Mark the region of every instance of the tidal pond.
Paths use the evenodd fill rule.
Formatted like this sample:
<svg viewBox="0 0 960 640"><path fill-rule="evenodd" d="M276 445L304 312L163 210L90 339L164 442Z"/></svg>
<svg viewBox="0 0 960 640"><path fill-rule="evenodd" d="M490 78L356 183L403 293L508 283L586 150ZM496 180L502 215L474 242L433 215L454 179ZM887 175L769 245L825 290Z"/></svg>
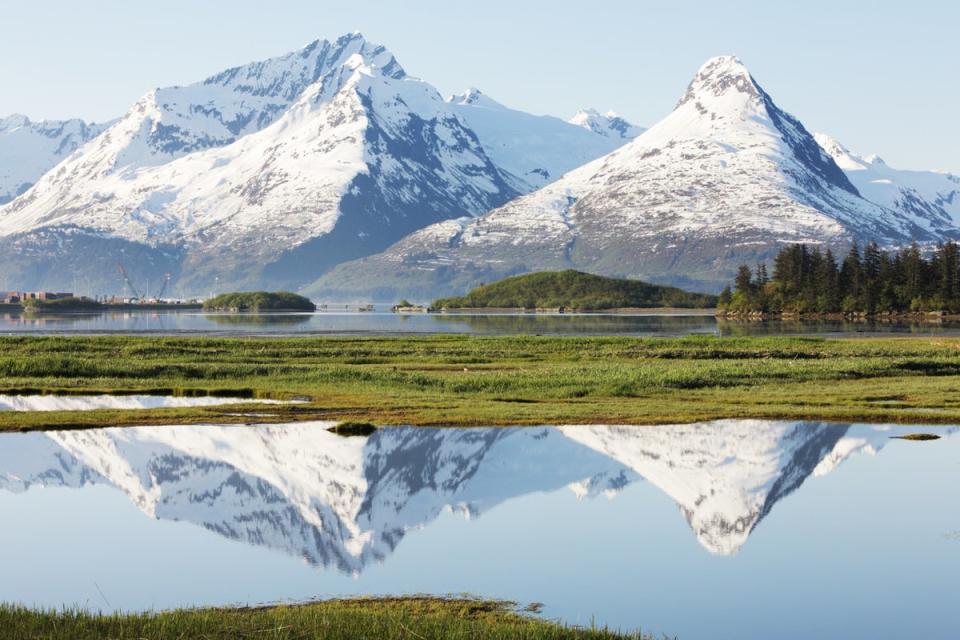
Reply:
<svg viewBox="0 0 960 640"><path fill-rule="evenodd" d="M516 313L396 314L381 311L373 312L337 312L246 314L211 314L194 311L122 311L91 314L48 314L36 315L13 313L0 314L0 334L59 335L95 335L99 334L240 336L245 335L281 336L362 335L377 336L443 334L498 335L652 336L713 335L800 335L814 334L825 336L863 335L960 335L960 322L907 322L779 321L754 322L717 320L712 314L699 311L664 313L653 310L645 314L548 314Z"/></svg>
<svg viewBox="0 0 960 640"><path fill-rule="evenodd" d="M149 409L212 406L245 403L272 404L286 404L294 401L232 397L206 396L193 397L150 395L110 395L106 394L90 395L8 395L0 394L0 411L44 412L53 411L80 411L104 409Z"/></svg>
<svg viewBox="0 0 960 640"><path fill-rule="evenodd" d="M749 638L957 638L960 616L955 605L960 562L960 441L954 428L734 420L697 424L648 427L591 426L463 429L384 428L366 437L344 437L328 432L329 423L261 426L170 426L0 435L0 600L41 607L80 606L98 611L286 601L360 594L470 593L545 604L543 615L572 622L664 633L687 640ZM935 431L942 439L924 442L893 437Z"/></svg>

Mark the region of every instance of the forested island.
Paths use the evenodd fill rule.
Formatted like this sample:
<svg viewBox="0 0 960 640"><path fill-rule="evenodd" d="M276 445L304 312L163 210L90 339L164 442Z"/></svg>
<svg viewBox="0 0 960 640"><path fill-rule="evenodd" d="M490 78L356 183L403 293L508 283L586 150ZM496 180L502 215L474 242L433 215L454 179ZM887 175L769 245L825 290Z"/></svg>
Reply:
<svg viewBox="0 0 960 640"><path fill-rule="evenodd" d="M433 310L454 309L503 309L596 311L624 308L713 308L718 298L714 295L687 292L679 288L655 285L643 281L605 277L572 270L556 272L540 272L506 278L497 282L477 287L464 296L439 299L432 303Z"/></svg>
<svg viewBox="0 0 960 640"><path fill-rule="evenodd" d="M77 312L93 312L105 310L106 306L102 303L92 299L84 297L68 297L49 300L27 299L20 304L25 312L39 313L44 312L56 313Z"/></svg>
<svg viewBox="0 0 960 640"><path fill-rule="evenodd" d="M770 314L791 315L815 315L838 314L850 315L960 313L960 252L956 243L947 242L926 253L916 244L893 252L882 251L876 242L870 242L861 250L855 243L841 262L837 260L831 250L797 244L784 247L775 258L771 277L764 263L752 269L745 264L739 268L733 288L725 288L718 300L718 314L732 317Z"/></svg>
<svg viewBox="0 0 960 640"><path fill-rule="evenodd" d="M203 311L232 312L269 312L288 311L311 312L316 311L316 305L307 298L287 291L274 292L257 291L253 292L238 292L221 294L204 302Z"/></svg>

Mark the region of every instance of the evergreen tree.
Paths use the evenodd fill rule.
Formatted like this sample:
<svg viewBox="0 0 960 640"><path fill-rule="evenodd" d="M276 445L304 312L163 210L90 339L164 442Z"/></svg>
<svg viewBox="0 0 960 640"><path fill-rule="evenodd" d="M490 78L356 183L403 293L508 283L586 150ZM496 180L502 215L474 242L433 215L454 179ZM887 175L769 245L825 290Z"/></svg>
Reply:
<svg viewBox="0 0 960 640"><path fill-rule="evenodd" d="M721 292L718 298L718 307L722 309L728 308L732 301L733 295L730 287L728 284Z"/></svg>
<svg viewBox="0 0 960 640"><path fill-rule="evenodd" d="M863 257L855 243L839 266L830 248L822 252L818 247L810 249L801 244L789 245L782 248L774 258L772 279L766 275L766 264L757 264L755 275L746 265L739 268L728 308L743 311L819 312L824 313L848 312L855 313L898 312L940 310L960 314L960 246L951 241L938 246L928 259L916 243L895 253L886 253L873 241L864 246Z"/></svg>
<svg viewBox="0 0 960 640"><path fill-rule="evenodd" d="M853 243L849 252L844 260L840 270L840 288L843 310L852 311L860 310L861 301L863 290L863 268L857 243Z"/></svg>
<svg viewBox="0 0 960 640"><path fill-rule="evenodd" d="M767 270L766 264L761 262L757 264L756 271L756 285L760 288L764 287L769 281L769 278Z"/></svg>
<svg viewBox="0 0 960 640"><path fill-rule="evenodd" d="M753 275L750 269L746 264L739 267L735 281L735 288L736 292L748 297L751 296L754 290L753 283Z"/></svg>
<svg viewBox="0 0 960 640"><path fill-rule="evenodd" d="M833 251L828 247L815 274L814 279L819 289L816 308L821 313L837 312L841 306L840 277Z"/></svg>

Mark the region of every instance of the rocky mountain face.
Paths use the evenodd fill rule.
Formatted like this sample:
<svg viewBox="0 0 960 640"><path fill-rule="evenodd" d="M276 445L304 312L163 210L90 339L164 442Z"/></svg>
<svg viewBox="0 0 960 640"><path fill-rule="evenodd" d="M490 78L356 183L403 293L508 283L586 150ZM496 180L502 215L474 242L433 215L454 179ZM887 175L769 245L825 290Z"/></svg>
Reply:
<svg viewBox="0 0 960 640"><path fill-rule="evenodd" d="M960 225L960 177L946 172L901 170L890 167L878 155L861 156L852 152L839 142L827 135L817 133L814 137L818 143L835 161L864 198L897 212L905 217L912 218L934 230L949 230Z"/></svg>
<svg viewBox="0 0 960 640"><path fill-rule="evenodd" d="M459 291L508 275L539 270L573 268L598 274L635 278L714 291L729 283L738 264L769 260L783 244L796 242L843 247L853 241L874 239L886 244L937 240L957 234L956 227L941 216L887 208L863 198L850 179L798 120L779 108L736 57L712 58L698 71L673 113L630 143L540 189L476 218L445 221L417 232L378 255L338 267L307 289L317 294L357 291L388 296L395 292L427 298Z"/></svg>
<svg viewBox="0 0 960 640"><path fill-rule="evenodd" d="M344 438L324 431L325 424L148 427L4 435L0 451L0 490L21 493L44 487L111 486L124 493L147 517L190 523L232 540L275 549L320 566L353 574L388 557L406 535L428 525L446 509L478 518L509 498L567 489L583 500L600 495L612 498L633 482L648 480L672 498L699 542L712 554L735 554L777 503L813 476L825 476L853 454L880 452L898 428L872 425L838 425L730 420L698 425L671 425L642 428L595 426L432 430L412 428L382 429L368 438Z"/></svg>
<svg viewBox="0 0 960 640"><path fill-rule="evenodd" d="M0 205L6 204L29 189L41 176L104 130L109 124L88 123L78 119L59 121L46 120L35 122L25 116L17 114L0 119Z"/></svg>

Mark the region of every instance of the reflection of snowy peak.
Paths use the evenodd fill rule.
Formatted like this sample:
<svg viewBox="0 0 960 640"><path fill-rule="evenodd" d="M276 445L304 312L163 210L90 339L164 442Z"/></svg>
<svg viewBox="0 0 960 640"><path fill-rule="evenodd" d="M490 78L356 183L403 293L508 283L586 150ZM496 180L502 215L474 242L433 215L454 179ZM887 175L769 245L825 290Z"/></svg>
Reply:
<svg viewBox="0 0 960 640"><path fill-rule="evenodd" d="M913 171L893 169L880 158L874 155L863 157L855 154L834 139L824 134L815 134L816 140L846 174L864 198L898 212L904 216L913 218L921 225L932 223L943 227L960 225L960 177L947 173L931 171Z"/></svg>
<svg viewBox="0 0 960 640"><path fill-rule="evenodd" d="M15 115L0 119L0 205L7 203L25 191L45 173L87 142L102 132L108 125L89 123L76 119L61 121L46 121L34 122L22 115Z"/></svg>
<svg viewBox="0 0 960 640"><path fill-rule="evenodd" d="M712 423L648 427L563 427L564 435L622 463L625 467L659 488L674 499L701 544L712 553L727 555L735 553L776 503L801 486L808 477L826 475L853 454L863 452L875 454L904 428L879 425L852 425L746 420L726 420Z"/></svg>
<svg viewBox="0 0 960 640"><path fill-rule="evenodd" d="M566 439L555 430L519 429L458 430L394 429L379 431L368 439L344 438L325 432L325 424L303 424L278 427L150 427L19 435L9 439L0 451L0 488L20 492L35 486L80 487L104 482L121 490L150 517L194 523L233 540L272 548L306 559L309 563L354 573L388 556L408 531L426 525L448 507L476 515L509 498L533 492L555 490L592 474L616 473L617 464ZM553 463L558 457L567 461L561 468Z"/></svg>
<svg viewBox="0 0 960 640"><path fill-rule="evenodd" d="M301 557L312 564L354 573L388 556L408 532L427 525L446 509L477 517L513 497L568 488L578 496L615 495L630 483L645 478L675 500L700 543L712 553L733 554L778 501L799 487L811 474L824 475L853 453L880 451L895 428L749 421L724 421L706 424L653 427L599 427L447 429L390 428L366 438L344 438L328 433L322 423L251 427L151 427L6 435L0 448L0 489L22 493L36 486L79 488L91 484L109 484L124 492L145 514L155 518L193 523L231 539Z"/></svg>
<svg viewBox="0 0 960 640"><path fill-rule="evenodd" d="M798 487L848 430L846 425L820 425L804 423L773 423L757 421L730 421L706 425L678 425L667 428L592 427L584 428L565 428L566 435L617 460L671 496L677 503L701 544L712 552L727 555L733 553L743 545L752 531L777 501Z"/></svg>

